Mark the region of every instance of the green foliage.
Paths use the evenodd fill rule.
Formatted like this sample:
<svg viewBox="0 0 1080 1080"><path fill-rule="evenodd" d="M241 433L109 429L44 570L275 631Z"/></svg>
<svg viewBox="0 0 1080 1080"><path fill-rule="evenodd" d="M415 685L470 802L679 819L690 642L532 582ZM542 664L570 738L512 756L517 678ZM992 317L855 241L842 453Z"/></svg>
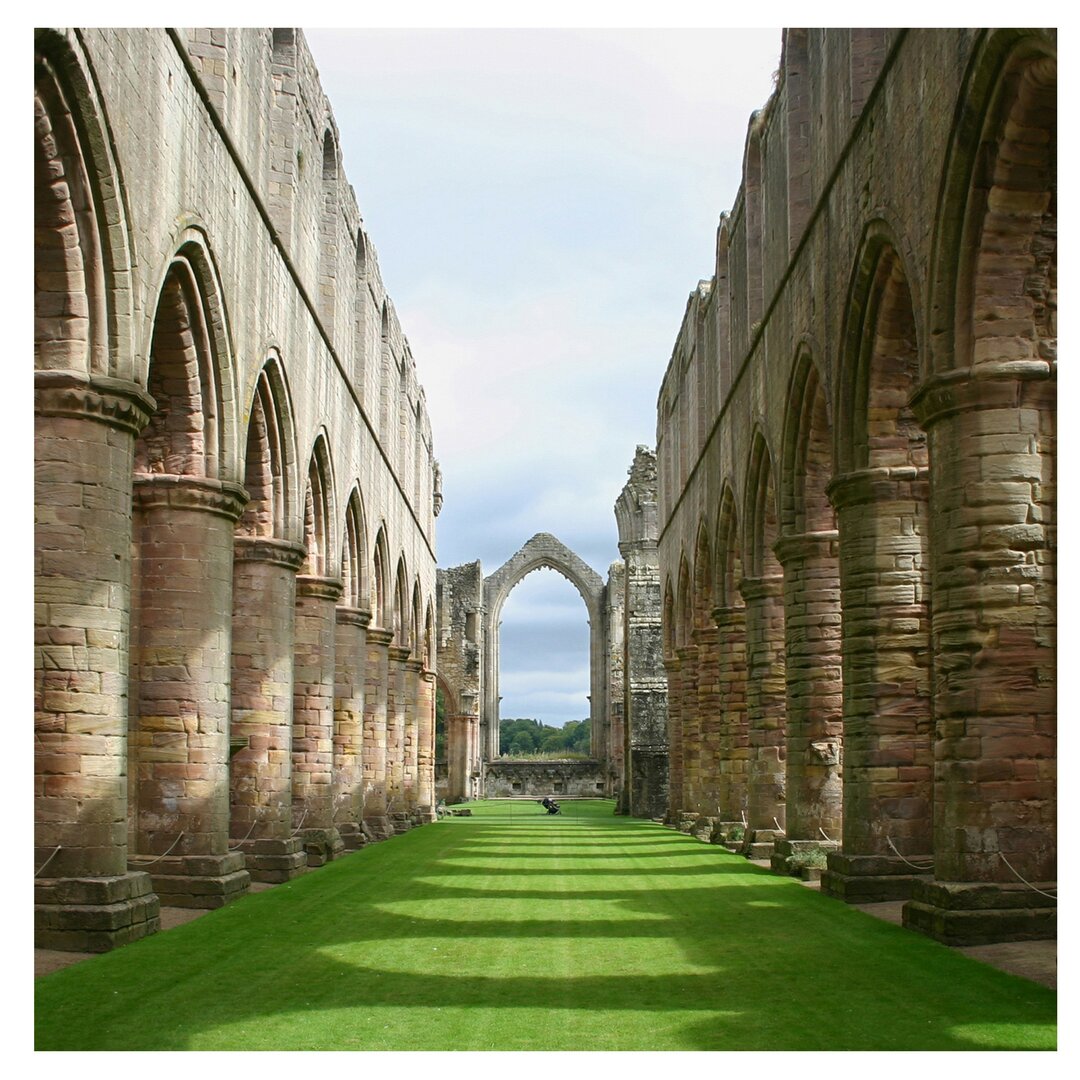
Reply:
<svg viewBox="0 0 1080 1080"><path fill-rule="evenodd" d="M557 728L543 723L537 720L520 718L500 720L500 745L503 757L534 759L543 758L562 758L585 759L590 758L591 746L591 726L589 720L568 722L563 728Z"/></svg>

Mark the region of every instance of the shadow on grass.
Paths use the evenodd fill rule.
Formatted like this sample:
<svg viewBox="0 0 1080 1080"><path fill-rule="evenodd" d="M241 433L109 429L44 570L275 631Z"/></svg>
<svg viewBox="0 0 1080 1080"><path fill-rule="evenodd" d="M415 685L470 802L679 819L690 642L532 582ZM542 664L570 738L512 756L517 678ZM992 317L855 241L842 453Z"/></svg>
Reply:
<svg viewBox="0 0 1080 1080"><path fill-rule="evenodd" d="M621 844L606 830L600 867L566 866L543 870L503 858L498 843L514 843L514 831L480 818L419 830L364 850L273 890L251 896L189 924L38 980L37 1049L780 1049L999 1049L1053 1047L1056 997L1051 991L978 964L935 943L864 915L683 835L625 828ZM551 861L583 859L580 830L552 839ZM659 852L666 845L678 867L649 858L643 870L637 846L641 835ZM492 866L477 862L476 846L490 844Z"/></svg>

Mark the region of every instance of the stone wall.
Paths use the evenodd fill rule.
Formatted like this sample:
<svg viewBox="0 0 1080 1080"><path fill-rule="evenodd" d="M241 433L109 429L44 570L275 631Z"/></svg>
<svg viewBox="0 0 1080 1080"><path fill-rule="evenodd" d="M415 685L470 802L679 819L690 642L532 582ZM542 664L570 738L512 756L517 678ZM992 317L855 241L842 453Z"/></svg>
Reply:
<svg viewBox="0 0 1080 1080"><path fill-rule="evenodd" d="M745 828L745 850L784 866L807 844L830 852L823 890L849 901L906 898L905 922L948 942L1054 933L1055 819L1056 38L1053 30L787 30L774 94L748 124L743 181L732 210L720 216L714 272L690 296L658 399L659 565L663 580L665 661L669 672L670 818L693 813Z"/></svg>
<svg viewBox="0 0 1080 1080"><path fill-rule="evenodd" d="M487 798L529 797L539 799L549 795L560 797L603 798L608 787L603 762L591 761L509 761L497 760L487 762L484 767L484 793Z"/></svg>
<svg viewBox="0 0 1080 1080"><path fill-rule="evenodd" d="M375 252L341 162L336 125L302 34L295 29L72 29L35 31L35 270L36 875L40 940L57 948L104 948L157 929L157 902L217 907L243 893L251 877L279 881L388 830L387 800L411 821L428 820L433 806L434 520L440 500L430 427L414 360L382 281ZM404 733L387 751L388 712Z"/></svg>

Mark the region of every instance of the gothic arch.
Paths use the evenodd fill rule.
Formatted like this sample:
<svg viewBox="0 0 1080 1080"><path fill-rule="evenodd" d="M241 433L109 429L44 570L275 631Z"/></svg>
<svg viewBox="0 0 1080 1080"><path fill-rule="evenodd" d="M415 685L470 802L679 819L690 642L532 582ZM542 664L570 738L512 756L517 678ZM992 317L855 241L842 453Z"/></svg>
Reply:
<svg viewBox="0 0 1080 1080"><path fill-rule="evenodd" d="M295 435L290 397L283 366L276 352L271 352L258 374L250 406L243 468L244 486L250 497L237 527L237 535L284 540L293 539L294 524L298 516Z"/></svg>
<svg viewBox="0 0 1080 1080"><path fill-rule="evenodd" d="M34 230L35 234L35 368L133 378L132 301L130 289L131 251L119 169L111 154L112 142L103 108L97 98L93 77L69 40L54 30L35 30Z"/></svg>
<svg viewBox="0 0 1080 1080"><path fill-rule="evenodd" d="M333 558L335 548L334 523L336 519L334 508L334 479L327 440L324 432L320 432L315 441L309 461L304 506L304 542L307 552L304 565L301 572L306 575L330 577L335 569Z"/></svg>
<svg viewBox="0 0 1080 1080"><path fill-rule="evenodd" d="M342 605L363 610L368 605L368 565L365 547L365 530L363 504L359 484L355 484L350 494L346 508L343 536L341 573L343 582Z"/></svg>
<svg viewBox="0 0 1080 1080"><path fill-rule="evenodd" d="M393 629L392 601L389 592L390 576L388 551L384 525L379 527L372 549L372 581L371 599L372 621L371 625L385 629Z"/></svg>
<svg viewBox="0 0 1080 1080"><path fill-rule="evenodd" d="M498 756L499 704L499 626L502 608L509 593L523 578L536 569L547 567L562 575L577 589L586 607L590 631L590 716L594 734L606 715L605 697L606 693L604 631L604 584L599 575L578 556L550 533L537 533L501 567L485 578L483 586L485 631L485 696L483 722L486 726L486 752L489 757Z"/></svg>

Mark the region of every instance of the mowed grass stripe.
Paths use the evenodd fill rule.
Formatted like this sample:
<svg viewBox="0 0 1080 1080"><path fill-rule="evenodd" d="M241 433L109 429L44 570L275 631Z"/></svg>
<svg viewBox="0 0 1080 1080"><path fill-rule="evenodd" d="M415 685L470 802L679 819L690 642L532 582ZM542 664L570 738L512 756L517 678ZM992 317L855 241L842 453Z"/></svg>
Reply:
<svg viewBox="0 0 1080 1080"><path fill-rule="evenodd" d="M787 1049L1047 1049L1055 1047L1056 994L1048 989L987 967L903 929L881 922L718 849L651 823L614 817L611 802L569 803L566 816L547 817L533 804L475 803L472 817L450 819L367 848L285 885L251 896L180 927L36 980L37 1049L682 1050Z"/></svg>

